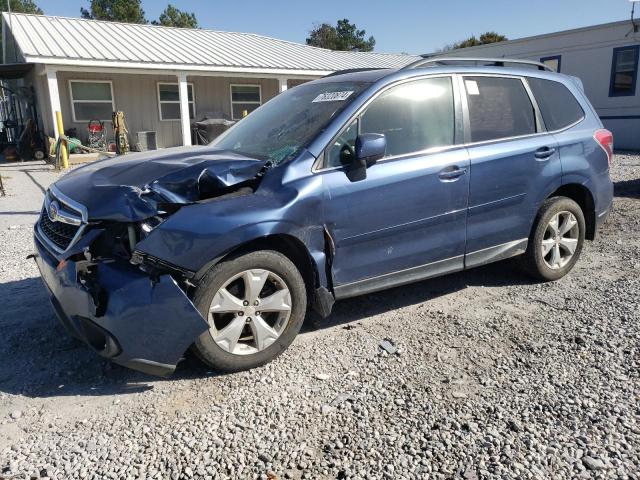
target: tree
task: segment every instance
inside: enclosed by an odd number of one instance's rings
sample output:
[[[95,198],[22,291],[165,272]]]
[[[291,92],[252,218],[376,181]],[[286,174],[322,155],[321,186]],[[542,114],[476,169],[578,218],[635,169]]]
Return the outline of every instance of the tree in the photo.
[[[151,21],[155,25],[184,28],[198,28],[198,22],[195,13],[191,13],[182,11],[170,4],[169,4],[166,9],[162,12],[157,21]]]
[[[10,8],[11,12],[16,13],[22,13],[37,14],[41,15],[44,13],[42,9],[37,6],[34,1],[30,0],[10,0]],[[7,0],[0,2],[0,12],[8,11],[7,6]]]
[[[492,31],[483,33],[478,38],[474,35],[466,39],[446,46],[441,49],[441,51],[447,51],[464,48],[493,43],[505,41],[509,39],[505,36]]]
[[[329,24],[325,23],[316,26],[310,31],[309,36],[305,41],[308,45],[335,50],[350,51],[359,51],[368,52],[373,50],[375,45],[375,38],[372,36],[365,40],[366,30],[358,30],[355,24],[350,23],[348,19],[337,20],[337,24],[335,27]]]
[[[309,32],[309,36],[306,40],[307,45],[309,45],[323,48],[336,49],[337,41],[337,33],[336,28],[326,23],[317,25]]]
[[[141,5],[141,0],[90,0],[90,9],[88,10],[81,6],[81,18],[90,19],[142,24],[147,23],[144,10]]]
[[[479,39],[481,44],[487,44],[500,42],[509,40],[506,36],[499,34],[493,31],[489,31],[481,34]]]

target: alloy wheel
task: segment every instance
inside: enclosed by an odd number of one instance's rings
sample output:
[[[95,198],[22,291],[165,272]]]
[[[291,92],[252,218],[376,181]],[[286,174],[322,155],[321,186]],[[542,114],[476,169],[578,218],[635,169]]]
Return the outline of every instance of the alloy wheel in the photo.
[[[542,254],[545,264],[550,268],[555,270],[562,268],[568,264],[574,256],[579,240],[579,225],[575,216],[570,211],[562,211],[552,216],[545,230],[542,242]]]
[[[279,338],[289,323],[292,305],[291,294],[285,282],[273,272],[263,269],[250,269],[237,274],[224,283],[214,296],[209,309],[209,332],[216,344],[225,351],[238,355],[254,354],[267,348]]]

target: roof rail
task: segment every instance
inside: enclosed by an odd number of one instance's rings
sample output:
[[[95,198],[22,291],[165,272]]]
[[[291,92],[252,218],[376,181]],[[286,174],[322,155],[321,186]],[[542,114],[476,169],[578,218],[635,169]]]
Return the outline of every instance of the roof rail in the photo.
[[[446,57],[429,57],[423,56],[423,58],[407,65],[402,69],[409,69],[432,66],[471,63],[477,66],[482,65],[504,67],[508,64],[521,65],[535,67],[539,70],[554,72],[550,67],[540,62],[527,60],[502,58]]]
[[[360,72],[377,70],[386,69],[388,68],[378,67],[370,67],[368,68],[356,68],[340,70],[335,71],[321,78],[333,77],[331,76],[333,76],[351,73],[355,73]]]

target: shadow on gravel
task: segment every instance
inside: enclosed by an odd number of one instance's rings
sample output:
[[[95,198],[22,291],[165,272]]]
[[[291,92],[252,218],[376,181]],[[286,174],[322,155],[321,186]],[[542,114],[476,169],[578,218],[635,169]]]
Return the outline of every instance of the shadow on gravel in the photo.
[[[0,162],[0,173],[13,172],[23,172],[27,171],[31,173],[36,172],[42,172],[51,173],[56,171],[52,168],[45,167],[40,164],[40,165],[27,166],[26,164],[14,163],[4,163]]]
[[[23,280],[0,284],[0,371],[0,391],[30,397],[90,396],[128,394],[152,389],[152,383],[218,376],[190,354],[180,363],[175,374],[167,379],[153,377],[118,366],[98,356],[85,344],[70,337],[56,319],[40,279],[30,278]],[[306,322],[302,332],[321,329],[357,321],[367,317],[410,305],[425,302],[438,297],[459,291],[471,285],[481,285],[489,287],[527,284],[531,281],[515,269],[512,262],[506,261],[480,268],[356,298],[336,303],[333,314],[327,319]]]
[[[15,215],[39,215],[41,211],[12,211],[10,212],[0,212],[0,215],[4,216]]]
[[[112,395],[122,393],[133,393],[153,388],[141,382],[149,381],[151,377],[112,364],[96,355],[89,347],[70,337],[59,323],[53,312],[40,278],[30,278],[23,280],[0,284],[0,373],[0,391],[12,394],[33,397]]]
[[[32,171],[28,170],[26,170],[23,172],[34,184],[43,194],[43,195],[46,194],[46,189],[48,185],[48,182],[44,185],[37,180],[32,174]]]
[[[190,354],[180,363],[175,374],[166,379],[151,376],[125,368],[103,359],[82,342],[70,337],[55,316],[39,277],[0,284],[0,373],[0,392],[30,397],[93,396],[128,394],[150,390],[156,382],[218,376]]]
[[[617,197],[640,198],[640,179],[636,179],[632,180],[628,180],[624,181],[614,182],[614,195]]]
[[[307,321],[303,327],[302,332],[325,328],[349,323],[386,312],[411,305],[427,302],[435,298],[457,292],[471,286],[500,287],[514,285],[527,285],[535,282],[524,274],[518,269],[515,260],[507,260],[485,266],[387,290],[341,301],[335,304],[332,314],[329,318],[312,322]]]

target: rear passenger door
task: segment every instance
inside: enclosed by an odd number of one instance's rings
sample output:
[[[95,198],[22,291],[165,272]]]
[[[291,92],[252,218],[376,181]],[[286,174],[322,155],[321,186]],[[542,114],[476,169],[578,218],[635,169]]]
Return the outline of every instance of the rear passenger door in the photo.
[[[507,257],[523,251],[526,247],[528,237],[542,198],[546,196],[544,192],[552,191],[560,185],[561,169],[556,140],[552,135],[546,132],[534,98],[525,79],[517,76],[470,75],[460,77],[463,91],[463,106],[465,114],[465,136],[470,158],[469,208],[467,222],[467,238],[465,266],[470,267]]]

